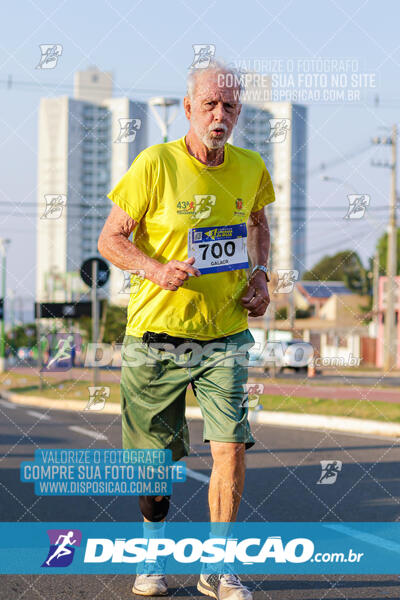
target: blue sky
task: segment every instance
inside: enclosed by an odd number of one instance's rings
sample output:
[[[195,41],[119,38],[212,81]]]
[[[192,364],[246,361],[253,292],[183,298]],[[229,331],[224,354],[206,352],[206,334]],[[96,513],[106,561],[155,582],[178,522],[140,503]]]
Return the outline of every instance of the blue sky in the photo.
[[[371,148],[357,154],[359,149],[368,147],[370,140],[398,119],[400,104],[400,43],[398,39],[398,2],[354,0],[301,1],[249,0],[244,3],[234,3],[226,0],[194,2],[189,0],[165,2],[91,0],[86,2],[26,1],[9,4],[2,32],[0,60],[1,135],[0,236],[10,238],[7,288],[26,298],[33,295],[35,283],[35,227],[34,208],[37,179],[37,121],[40,96],[70,95],[74,72],[92,65],[114,72],[116,93],[143,99],[160,92],[183,96],[187,70],[193,59],[192,45],[198,43],[216,44],[216,54],[229,62],[275,59],[284,61],[316,58],[339,59],[350,58],[358,61],[358,72],[376,74],[376,88],[367,90],[360,103],[323,103],[316,101],[309,103],[307,202],[310,208],[307,230],[307,267],[312,266],[322,255],[346,248],[356,249],[365,262],[372,253],[378,238],[385,230],[390,189],[390,170],[371,167],[371,158],[390,159],[389,148]],[[371,195],[370,210],[362,220],[344,221],[341,211],[329,211],[330,207],[347,207],[346,195],[352,190]],[[58,43],[63,45],[63,54],[54,70],[35,70],[40,57],[39,44]],[[317,168],[323,162],[334,165],[324,171],[330,176],[347,182],[346,186],[336,182],[323,182]],[[171,131],[171,137],[182,136],[186,130],[186,121],[182,110]],[[150,143],[159,142],[158,128],[152,123]],[[26,82],[8,89],[4,83],[10,75],[17,82]],[[373,101],[379,95],[379,106]],[[351,159],[343,160],[350,153]]]

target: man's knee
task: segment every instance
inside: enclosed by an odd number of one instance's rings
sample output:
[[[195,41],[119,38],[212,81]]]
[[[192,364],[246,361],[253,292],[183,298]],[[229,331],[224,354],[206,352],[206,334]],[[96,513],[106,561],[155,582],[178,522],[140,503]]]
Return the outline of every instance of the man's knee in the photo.
[[[228,442],[210,441],[211,451],[212,457],[214,462],[227,464],[228,463],[239,464],[244,463],[245,453],[245,443]]]
[[[169,508],[170,502],[170,496],[162,496],[161,500],[157,501],[156,498],[159,496],[139,496],[139,506],[143,516],[149,521],[154,522],[158,522],[163,520],[167,516]]]

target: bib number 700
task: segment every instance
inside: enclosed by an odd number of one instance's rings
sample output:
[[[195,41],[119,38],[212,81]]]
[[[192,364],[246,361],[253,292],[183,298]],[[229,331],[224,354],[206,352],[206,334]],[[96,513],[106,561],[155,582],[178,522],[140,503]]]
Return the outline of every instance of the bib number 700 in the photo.
[[[207,260],[207,255],[208,249],[211,248],[210,252],[213,257],[217,259],[220,258],[224,254],[229,257],[233,257],[235,253],[235,244],[231,241],[226,241],[223,245],[219,242],[217,242],[206,244],[199,244],[199,249],[202,249],[202,260]]]
[[[207,227],[190,229],[188,233],[188,256],[195,256],[195,267],[203,274],[242,269],[248,269],[247,242],[247,234],[246,223],[229,226],[222,226],[211,228]]]

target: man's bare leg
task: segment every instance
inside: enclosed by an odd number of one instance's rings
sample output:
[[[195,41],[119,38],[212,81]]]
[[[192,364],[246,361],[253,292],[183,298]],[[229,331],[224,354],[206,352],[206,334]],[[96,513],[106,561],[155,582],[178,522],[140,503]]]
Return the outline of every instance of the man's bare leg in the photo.
[[[215,523],[230,523],[236,520],[243,491],[245,478],[245,444],[225,442],[210,441],[213,465],[209,488],[210,522]],[[241,582],[238,576],[228,571],[224,574],[201,574],[196,588],[202,593],[208,596],[212,596],[218,600],[252,600],[252,594]],[[227,533],[218,531],[218,537],[224,537]],[[211,535],[214,535],[211,528]]]
[[[209,488],[209,494],[210,522],[235,522],[244,486],[245,476],[245,444],[241,443],[210,441],[211,450],[213,461],[213,465]]]

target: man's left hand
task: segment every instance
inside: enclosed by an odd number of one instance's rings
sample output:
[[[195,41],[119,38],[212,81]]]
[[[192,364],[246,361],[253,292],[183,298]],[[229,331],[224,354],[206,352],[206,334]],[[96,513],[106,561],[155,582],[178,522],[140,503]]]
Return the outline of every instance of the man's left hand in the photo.
[[[249,312],[249,317],[258,317],[264,314],[270,302],[268,287],[265,275],[262,271],[255,273],[249,282],[248,288],[245,294],[241,299],[241,303]]]

